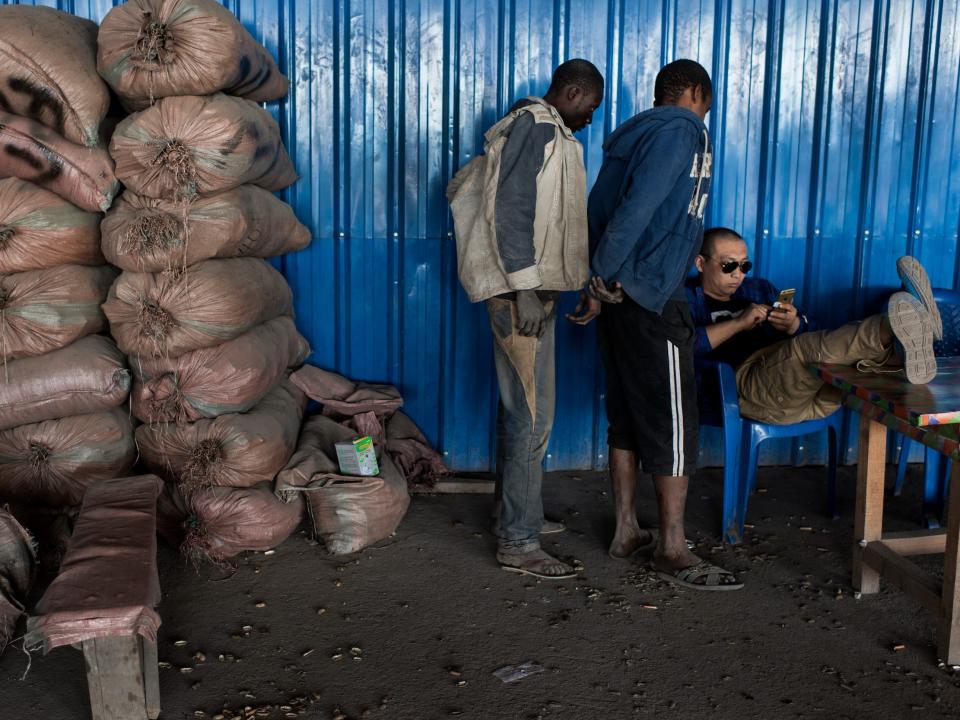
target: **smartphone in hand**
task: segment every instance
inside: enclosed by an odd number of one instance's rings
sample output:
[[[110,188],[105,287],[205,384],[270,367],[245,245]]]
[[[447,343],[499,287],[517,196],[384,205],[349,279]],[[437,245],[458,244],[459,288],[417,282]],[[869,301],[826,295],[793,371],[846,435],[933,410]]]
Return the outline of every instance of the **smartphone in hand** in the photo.
[[[778,308],[783,305],[792,305],[795,297],[795,288],[788,288],[780,291],[777,299],[773,304],[773,308]]]

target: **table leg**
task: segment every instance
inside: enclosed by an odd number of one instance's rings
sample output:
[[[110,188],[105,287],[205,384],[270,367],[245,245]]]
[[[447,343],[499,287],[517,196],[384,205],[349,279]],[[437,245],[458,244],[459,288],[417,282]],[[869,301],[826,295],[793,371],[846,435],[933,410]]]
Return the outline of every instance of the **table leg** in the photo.
[[[863,548],[866,543],[880,539],[882,532],[887,430],[885,426],[862,414],[860,419],[855,522],[853,568],[853,587],[862,595],[879,592],[879,572],[863,563]]]
[[[947,516],[947,535],[944,562],[944,574],[938,625],[938,653],[941,660],[951,665],[960,664],[960,590],[960,555],[958,555],[958,543],[960,543],[960,462],[953,462],[951,471]]]

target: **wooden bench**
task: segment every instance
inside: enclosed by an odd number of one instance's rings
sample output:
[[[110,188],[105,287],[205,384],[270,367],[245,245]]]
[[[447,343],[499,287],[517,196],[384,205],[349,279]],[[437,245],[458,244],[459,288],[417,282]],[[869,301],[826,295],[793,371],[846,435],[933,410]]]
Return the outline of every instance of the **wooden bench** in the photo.
[[[156,559],[156,502],[163,482],[153,474],[98,482],[87,490],[61,569],[28,620],[27,648],[42,648],[45,653],[63,644],[78,647],[83,651],[93,720],[155,720],[160,713],[156,635],[161,619],[154,609],[160,598]]]

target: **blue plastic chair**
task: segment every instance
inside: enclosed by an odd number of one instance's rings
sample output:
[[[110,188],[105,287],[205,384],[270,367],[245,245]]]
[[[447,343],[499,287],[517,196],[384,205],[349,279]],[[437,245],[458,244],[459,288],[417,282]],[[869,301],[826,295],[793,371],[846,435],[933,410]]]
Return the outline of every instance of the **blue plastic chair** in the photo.
[[[749,495],[755,489],[759,446],[766,440],[801,436],[828,430],[827,497],[828,513],[834,519],[838,517],[836,507],[836,476],[844,413],[839,410],[825,418],[786,425],[773,425],[741,417],[734,370],[730,365],[702,360],[698,365],[701,388],[701,410],[701,423],[722,428],[724,433],[724,465],[722,527],[724,541],[736,545],[742,540]]]
[[[925,448],[924,459],[923,502],[922,508],[923,522],[930,528],[939,528],[945,502],[949,474],[952,462],[930,448]],[[935,354],[939,357],[950,357],[960,355],[960,292],[948,289],[934,288],[933,294],[941,314],[943,325],[943,339],[934,343]],[[910,438],[903,437],[898,463],[894,494],[900,496],[905,482],[907,465],[913,442]]]

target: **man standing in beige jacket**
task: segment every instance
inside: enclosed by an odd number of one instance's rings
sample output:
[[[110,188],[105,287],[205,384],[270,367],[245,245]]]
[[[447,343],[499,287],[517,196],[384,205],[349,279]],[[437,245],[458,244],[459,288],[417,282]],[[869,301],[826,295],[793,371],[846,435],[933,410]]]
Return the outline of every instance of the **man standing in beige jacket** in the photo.
[[[508,114],[485,133],[485,151],[457,173],[447,189],[455,225],[460,279],[472,302],[485,301],[494,338],[495,363],[499,386],[496,504],[497,559],[505,570],[551,579],[571,578],[576,571],[540,549],[539,534],[564,530],[563,524],[544,522],[541,491],[543,461],[553,422],[555,399],[554,334],[558,293],[582,289],[588,278],[588,248],[586,202],[586,178],[581,145],[572,134],[588,125],[603,96],[603,78],[595,66],[586,60],[569,60],[555,69],[549,90],[542,98],[530,97],[516,103]]]

